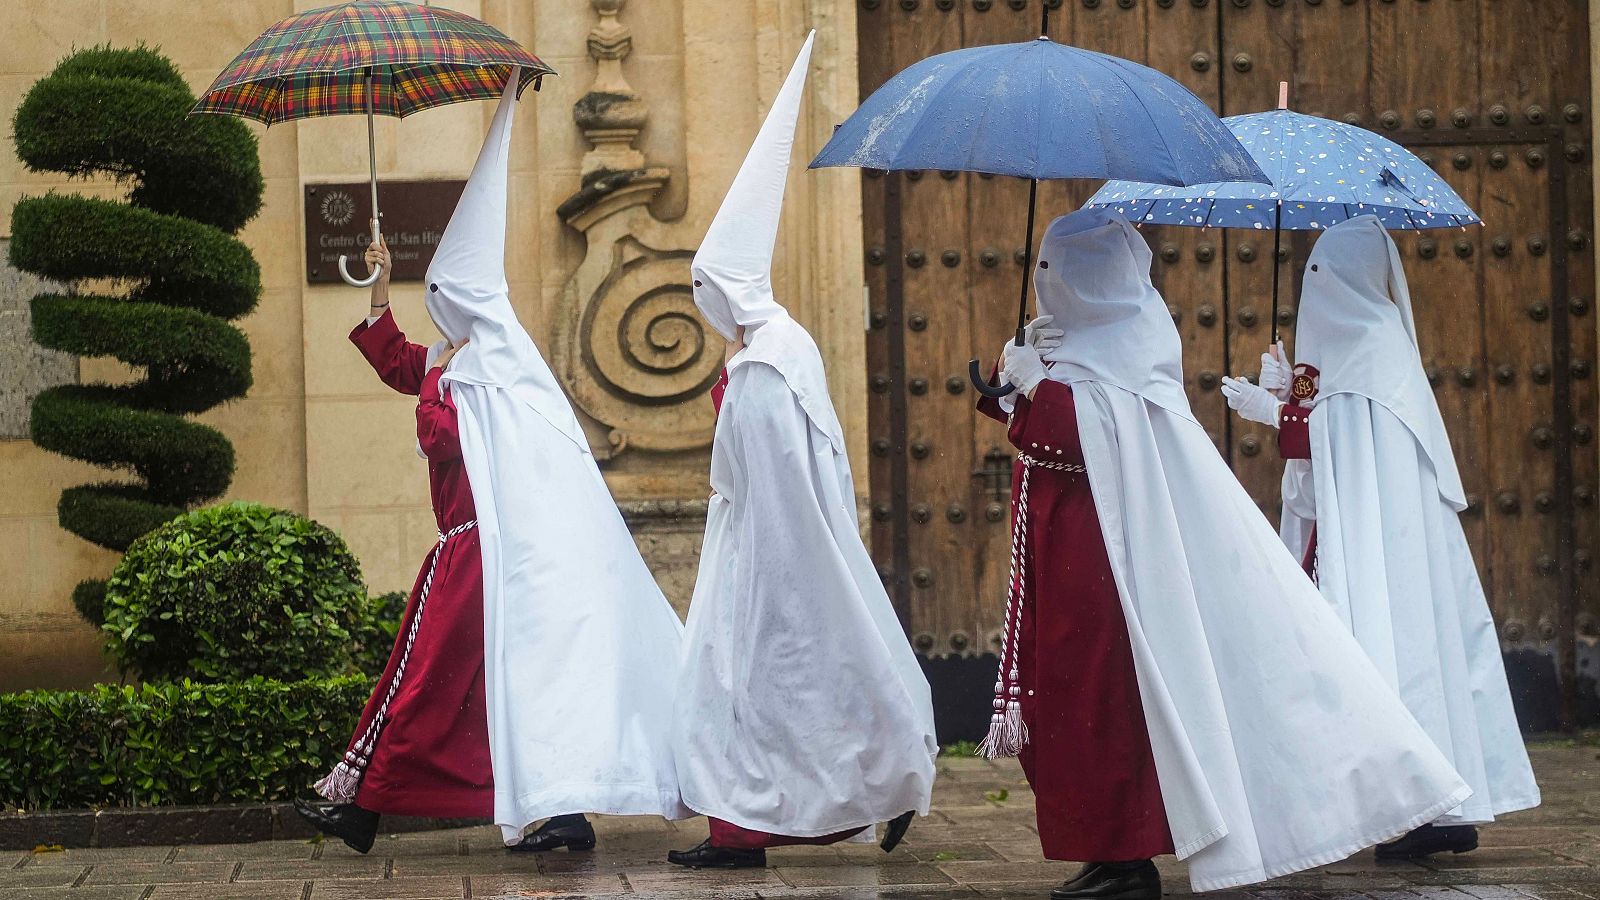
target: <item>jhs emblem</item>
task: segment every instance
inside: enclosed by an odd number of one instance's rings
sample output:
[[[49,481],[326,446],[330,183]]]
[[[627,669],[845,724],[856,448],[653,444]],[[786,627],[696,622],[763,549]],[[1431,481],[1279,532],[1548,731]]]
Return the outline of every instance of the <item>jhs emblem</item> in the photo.
[[[1316,397],[1319,387],[1320,373],[1318,369],[1307,364],[1298,364],[1294,367],[1291,385],[1291,398],[1298,404],[1302,404]]]

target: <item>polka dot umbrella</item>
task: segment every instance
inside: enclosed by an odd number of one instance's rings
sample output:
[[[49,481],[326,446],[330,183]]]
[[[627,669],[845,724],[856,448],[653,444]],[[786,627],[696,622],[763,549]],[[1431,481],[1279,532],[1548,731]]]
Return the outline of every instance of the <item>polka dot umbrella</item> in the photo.
[[[1278,316],[1278,254],[1282,230],[1324,230],[1351,217],[1373,214],[1390,230],[1417,230],[1481,224],[1480,218],[1438,174],[1404,147],[1359,127],[1283,109],[1222,119],[1273,183],[1223,182],[1180,187],[1131,181],[1109,181],[1085,205],[1117,210],[1132,221],[1198,227],[1242,228],[1274,231],[1273,326],[1276,341]]]

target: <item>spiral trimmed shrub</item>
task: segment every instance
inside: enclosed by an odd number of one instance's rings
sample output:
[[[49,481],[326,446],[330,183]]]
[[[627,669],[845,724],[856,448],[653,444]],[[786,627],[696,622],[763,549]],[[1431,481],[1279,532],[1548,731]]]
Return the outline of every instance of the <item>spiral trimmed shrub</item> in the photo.
[[[153,50],[100,47],[73,53],[31,88],[16,112],[13,129],[19,156],[29,169],[84,177],[108,174],[129,185],[127,203],[56,193],[21,199],[13,209],[10,260],[14,268],[70,285],[101,278],[119,287],[116,293],[45,292],[31,301],[34,340],[42,346],[86,357],[111,357],[144,370],[144,378],[129,384],[66,385],[44,391],[34,399],[31,438],[41,448],[137,477],[64,490],[57,511],[63,529],[115,551],[191,506],[218,497],[228,488],[234,468],[233,447],[219,431],[183,418],[244,395],[251,385],[251,353],[244,334],[228,322],[252,311],[261,292],[259,267],[246,246],[232,236],[259,211],[264,187],[255,138],[240,120],[210,115],[187,117],[196,99],[172,63]],[[79,610],[96,625],[105,583],[85,582],[74,594]]]
[[[173,681],[189,678],[201,681],[242,680],[256,675],[283,681],[343,674],[352,670],[352,640],[369,628],[368,601],[357,560],[335,532],[297,513],[240,501],[184,513],[135,541],[109,579],[105,596],[105,629],[112,654],[147,681]]]

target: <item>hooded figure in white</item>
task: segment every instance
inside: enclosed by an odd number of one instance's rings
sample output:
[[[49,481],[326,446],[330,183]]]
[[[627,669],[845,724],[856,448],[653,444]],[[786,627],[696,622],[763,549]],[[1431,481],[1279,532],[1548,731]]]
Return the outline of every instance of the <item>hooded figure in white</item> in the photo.
[[[1289,458],[1283,484],[1282,537],[1297,557],[1311,557],[1322,596],[1474,793],[1466,803],[1436,821],[1445,826],[1483,824],[1504,813],[1536,806],[1541,800],[1514,713],[1495,628],[1459,517],[1467,503],[1445,426],[1422,365],[1407,282],[1395,244],[1375,215],[1353,218],[1326,231],[1315,244],[1305,272],[1297,333],[1297,366],[1270,354],[1263,357],[1263,387],[1233,382],[1240,414],[1283,428],[1281,445]],[[1438,849],[1469,850],[1477,841],[1472,828],[1422,835],[1380,850],[1381,855],[1417,856]],[[1268,385],[1280,395],[1266,398]]]
[[[682,626],[648,570],[606,486],[568,401],[511,306],[504,266],[507,223],[507,163],[516,101],[513,72],[477,162],[427,273],[426,306],[434,324],[458,348],[443,377],[458,413],[460,442],[475,505],[482,552],[487,705],[495,797],[494,818],[509,845],[519,841],[528,825],[544,817],[581,813],[683,817],[670,743],[673,691],[681,653]]]
[[[712,451],[710,504],[699,572],[688,620],[674,743],[684,802],[714,820],[710,847],[731,830],[777,838],[833,838],[929,807],[936,752],[930,690],[860,536],[854,490],[843,434],[831,402],[821,356],[811,337],[773,297],[770,266],[812,42],[808,37],[692,263],[695,302],[706,321],[731,343],[743,329],[744,347],[731,358]],[[675,854],[672,861],[690,864],[761,864],[765,847],[798,840],[722,841],[722,846],[762,856],[705,862]]]
[[[1143,712],[1175,854],[1188,861],[1194,890],[1211,890],[1253,883],[1338,860],[1431,820],[1465,800],[1470,793],[1321,598],[1227,466],[1190,409],[1183,386],[1180,337],[1149,275],[1152,252],[1133,226],[1114,211],[1086,209],[1053,221],[1042,242],[1035,282],[1039,308],[1065,335],[1042,359],[1033,346],[1006,347],[1006,376],[1026,394],[1047,379],[1071,386],[1082,456],[1127,629]]]

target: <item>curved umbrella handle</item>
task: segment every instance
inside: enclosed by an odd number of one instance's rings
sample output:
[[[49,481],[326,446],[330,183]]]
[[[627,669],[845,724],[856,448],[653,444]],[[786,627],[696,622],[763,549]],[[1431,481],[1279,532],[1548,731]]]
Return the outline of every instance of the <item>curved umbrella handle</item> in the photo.
[[[348,284],[355,287],[368,287],[375,283],[382,275],[382,265],[374,266],[369,275],[363,279],[357,279],[350,274],[347,267],[348,256],[341,254],[338,259],[338,270],[343,280]]]
[[[980,364],[977,359],[971,359],[969,363],[969,376],[975,389],[982,395],[992,398],[998,398],[1006,396],[1012,393],[1016,390],[1015,386],[1009,383],[998,386],[990,386],[982,375]]]
[[[1016,387],[1009,383],[998,386],[990,386],[983,377],[978,359],[971,359],[969,363],[969,377],[976,390],[981,394],[988,397],[997,399],[1009,395],[1015,391]],[[1025,327],[1018,327],[1014,339],[1014,346],[1023,346],[1026,341]]]

